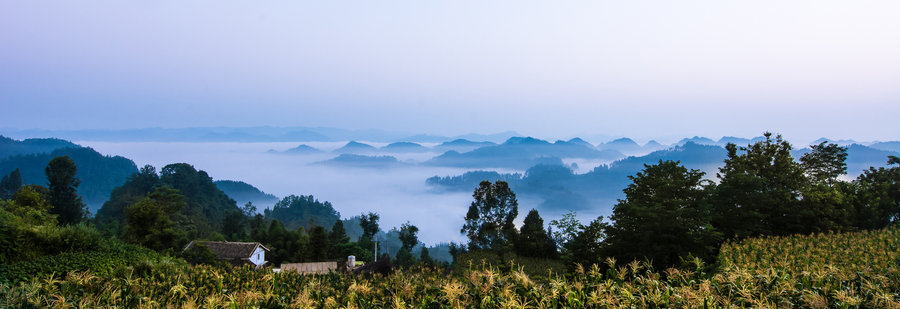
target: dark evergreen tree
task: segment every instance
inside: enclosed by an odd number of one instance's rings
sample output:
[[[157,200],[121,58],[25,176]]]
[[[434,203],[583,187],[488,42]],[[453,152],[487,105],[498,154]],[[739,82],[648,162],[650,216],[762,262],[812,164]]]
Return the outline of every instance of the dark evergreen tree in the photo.
[[[847,230],[852,228],[852,204],[848,202],[845,189],[847,184],[837,178],[846,173],[847,148],[825,142],[811,146],[811,151],[800,157],[800,164],[808,179],[802,188],[802,198],[799,204],[804,223],[804,228],[796,232],[806,233]]]
[[[361,236],[371,240],[374,236],[379,230],[378,222],[380,218],[378,214],[370,212],[369,213],[361,215],[360,220],[360,226],[363,231],[363,235]]]
[[[175,223],[183,220],[182,216],[178,213],[186,204],[182,195],[176,190],[164,186],[156,189],[145,198],[125,209],[125,216],[127,224],[123,238],[126,241],[159,251],[164,251],[168,249],[177,250],[187,243],[188,234]]]
[[[320,202],[311,195],[307,196],[301,195],[289,195],[274,205],[271,210],[265,210],[264,215],[269,219],[274,219],[283,222],[287,229],[295,229],[299,227],[309,230],[315,225],[330,226],[336,221],[340,219],[340,214],[335,210],[330,202]]]
[[[878,229],[900,222],[900,158],[893,156],[889,156],[888,161],[889,168],[881,167],[877,168],[871,167],[858,177],[847,190],[853,198],[854,210],[854,225],[861,229]]]
[[[792,146],[778,135],[773,138],[772,133],[765,134],[765,140],[740,148],[733,144],[726,145],[727,155],[725,166],[721,168],[719,173],[720,183],[716,188],[714,204],[715,208],[714,226],[728,238],[736,237],[740,238],[759,235],[787,235],[806,231],[805,215],[799,203],[802,190],[807,181],[802,168],[791,155]]]
[[[811,151],[801,156],[800,161],[802,167],[809,178],[815,182],[819,182],[831,184],[837,181],[839,176],[846,174],[847,170],[846,160],[848,155],[847,151],[847,147],[842,147],[836,144],[830,143],[824,141],[819,144],[810,146]]]
[[[428,266],[433,266],[436,264],[434,259],[430,256],[428,248],[423,246],[421,251],[420,254],[419,260],[424,264]]]
[[[608,227],[607,223],[603,222],[603,217],[601,216],[591,222],[586,226],[581,225],[579,230],[575,236],[566,244],[565,248],[568,253],[566,256],[570,266],[574,266],[576,263],[585,266],[602,263],[599,259],[603,257],[603,250],[605,247],[605,242],[606,236],[605,232]]]
[[[0,182],[0,200],[4,200],[11,199],[19,189],[21,189],[24,184],[22,179],[21,174],[18,168],[17,168],[8,175],[5,175]]]
[[[419,230],[418,227],[407,222],[401,225],[399,232],[399,238],[402,244],[402,248],[406,249],[411,251],[418,243],[417,234]]]
[[[246,239],[247,237],[245,226],[247,219],[241,210],[236,209],[230,211],[225,217],[223,221],[221,233],[228,241],[240,241]]]
[[[85,216],[85,206],[77,192],[77,188],[81,180],[75,177],[77,169],[73,161],[67,156],[53,158],[48,164],[45,170],[48,182],[48,187],[50,191],[49,201],[52,206],[51,213],[59,215],[57,218],[60,224],[65,225],[75,224],[82,221]]]
[[[309,237],[309,242],[307,250],[308,254],[307,259],[311,261],[324,261],[329,259],[328,253],[330,252],[329,235],[325,228],[321,226],[315,226],[310,230]]]
[[[710,260],[714,258],[721,236],[711,225],[711,207],[704,189],[703,172],[696,170],[689,170],[676,161],[661,161],[655,165],[645,165],[645,169],[630,178],[633,182],[624,191],[626,197],[615,205],[610,219],[614,223],[606,229],[606,254],[624,262],[647,259],[651,260],[655,266],[662,268],[677,265],[683,257],[693,256]]]
[[[469,248],[473,250],[494,250],[505,251],[511,248],[511,241],[515,238],[516,230],[513,222],[518,214],[518,204],[515,194],[510,188],[507,182],[498,180],[494,183],[487,181],[482,181],[473,193],[474,200],[471,204],[465,218],[466,221],[460,232],[467,235],[469,239]]]
[[[526,216],[518,234],[515,244],[516,253],[521,256],[545,258],[557,258],[557,253],[556,246],[544,228],[544,222],[536,209],[532,209]]]

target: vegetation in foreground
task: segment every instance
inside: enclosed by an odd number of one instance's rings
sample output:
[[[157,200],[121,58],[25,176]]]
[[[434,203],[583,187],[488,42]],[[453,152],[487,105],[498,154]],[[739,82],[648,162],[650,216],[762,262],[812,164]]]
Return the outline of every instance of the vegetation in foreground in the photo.
[[[74,272],[37,278],[14,287],[0,287],[0,307],[93,307],[114,306],[148,308],[166,307],[245,308],[315,307],[330,308],[439,308],[486,307],[490,308],[677,307],[699,308],[754,307],[863,308],[900,308],[900,229],[893,227],[885,230],[803,236],[752,238],[722,245],[718,271],[708,272],[700,259],[694,260],[688,268],[653,269],[652,263],[633,262],[621,265],[609,258],[605,272],[597,265],[585,268],[578,267],[569,277],[550,272],[543,278],[530,277],[520,268],[473,263],[465,270],[449,274],[427,268],[414,268],[394,272],[390,275],[356,276],[347,274],[303,275],[292,272],[274,273],[246,268],[223,268],[166,264],[121,268],[107,275],[98,275],[92,272]]]

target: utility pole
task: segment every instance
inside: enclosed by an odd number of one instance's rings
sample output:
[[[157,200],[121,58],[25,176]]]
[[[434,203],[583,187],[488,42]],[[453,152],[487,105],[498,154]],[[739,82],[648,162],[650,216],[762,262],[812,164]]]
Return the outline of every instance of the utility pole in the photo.
[[[374,241],[374,261],[372,262],[377,262],[378,254],[378,241]]]

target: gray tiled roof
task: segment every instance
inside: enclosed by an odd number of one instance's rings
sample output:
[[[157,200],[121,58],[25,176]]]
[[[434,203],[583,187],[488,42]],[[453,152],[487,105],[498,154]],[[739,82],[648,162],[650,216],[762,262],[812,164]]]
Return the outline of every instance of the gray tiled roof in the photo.
[[[260,247],[267,251],[270,251],[268,249],[257,242],[238,242],[216,241],[193,241],[187,245],[184,250],[188,250],[192,245],[199,244],[206,246],[221,259],[225,259],[229,260],[236,259],[248,259],[256,249],[258,247]]]

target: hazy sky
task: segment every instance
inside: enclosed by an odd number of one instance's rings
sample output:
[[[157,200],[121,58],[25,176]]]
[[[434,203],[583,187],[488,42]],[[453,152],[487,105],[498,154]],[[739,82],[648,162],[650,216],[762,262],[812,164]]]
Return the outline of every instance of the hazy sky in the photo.
[[[900,131],[900,1],[833,0],[673,1],[224,1],[37,1],[0,1],[0,128],[60,129],[270,125],[389,129],[438,134],[487,133],[510,130],[530,135],[564,137],[591,133],[643,137],[664,135],[755,136],[770,129],[791,138],[811,140],[821,136],[867,140],[898,140]]]

